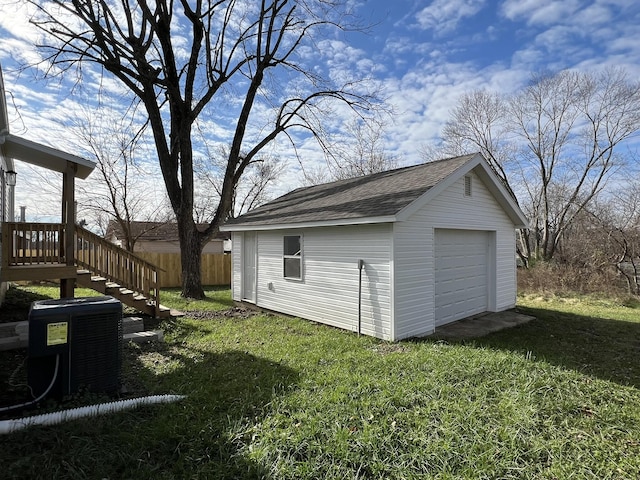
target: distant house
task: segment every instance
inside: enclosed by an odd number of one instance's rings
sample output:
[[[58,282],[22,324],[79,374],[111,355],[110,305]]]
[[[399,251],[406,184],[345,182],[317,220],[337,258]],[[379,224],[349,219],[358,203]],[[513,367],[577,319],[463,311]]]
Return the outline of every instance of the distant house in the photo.
[[[389,340],[431,334],[438,326],[486,311],[500,311],[514,307],[516,302],[515,229],[526,226],[526,217],[479,153],[296,190],[228,222],[221,229],[232,233],[232,295],[234,300],[251,303],[257,306]]]
[[[179,253],[180,249],[177,224],[172,222],[147,222],[135,221],[130,223],[131,235],[135,239],[134,252],[157,253]],[[208,242],[203,249],[203,254],[222,254],[231,249],[230,242],[230,234],[221,232]],[[126,247],[125,236],[118,222],[111,220],[108,225],[105,238],[109,241],[121,247]],[[199,224],[198,229],[203,230],[208,226],[205,224]]]

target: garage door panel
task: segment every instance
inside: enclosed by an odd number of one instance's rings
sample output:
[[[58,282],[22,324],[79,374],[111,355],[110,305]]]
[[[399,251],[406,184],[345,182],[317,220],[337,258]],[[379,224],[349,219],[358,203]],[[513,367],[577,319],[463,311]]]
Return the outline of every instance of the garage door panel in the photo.
[[[440,272],[436,271],[436,276],[439,276],[441,281],[442,285],[449,285],[461,282],[469,282],[474,285],[478,282],[484,283],[486,275],[486,266],[478,266],[473,269],[465,268],[455,268]]]
[[[486,300],[486,289],[477,286],[470,288],[453,290],[449,292],[440,295],[440,299],[442,300],[442,306],[450,304],[461,304],[466,302],[469,303],[480,304],[481,306],[485,306]]]
[[[453,281],[441,282],[440,288],[436,290],[440,290],[436,293],[443,296],[457,294],[463,297],[470,297],[474,292],[479,291],[482,295],[486,294],[486,290],[483,286],[479,285],[484,279],[480,277],[471,277],[469,278],[464,278],[457,281]]]
[[[457,230],[436,230],[435,241],[435,289],[436,325],[442,325],[468,316],[486,311],[488,298],[488,247],[489,237],[488,232]]]

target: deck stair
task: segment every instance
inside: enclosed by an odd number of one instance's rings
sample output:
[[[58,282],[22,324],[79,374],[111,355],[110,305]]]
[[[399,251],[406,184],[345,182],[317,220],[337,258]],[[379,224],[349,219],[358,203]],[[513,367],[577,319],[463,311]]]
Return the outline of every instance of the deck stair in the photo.
[[[93,275],[91,271],[82,269],[77,271],[77,282],[79,286],[86,287],[103,294],[112,296],[120,301],[124,304],[144,314],[159,318],[166,318],[170,316],[171,312],[170,308],[158,304],[158,308],[144,295],[132,290],[126,288],[117,283],[109,281],[104,277]]]

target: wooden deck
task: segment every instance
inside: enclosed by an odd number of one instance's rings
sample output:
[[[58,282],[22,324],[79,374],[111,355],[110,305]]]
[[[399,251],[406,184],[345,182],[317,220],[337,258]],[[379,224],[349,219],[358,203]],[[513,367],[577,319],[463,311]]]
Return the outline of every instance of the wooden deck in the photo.
[[[70,243],[64,224],[50,223],[33,223],[7,222],[2,224],[2,246],[0,272],[0,281],[27,281],[58,280],[72,285],[71,292],[76,282],[99,292],[112,295],[128,305],[144,313],[159,317],[169,316],[169,309],[160,305],[159,277],[161,269],[149,262],[107,241],[101,237],[79,226],[75,226]],[[73,245],[73,249],[67,248],[69,244]]]
[[[37,281],[50,280],[69,279],[76,278],[77,274],[77,269],[74,265],[70,267],[66,265],[55,264],[49,265],[15,265],[3,266],[0,272],[0,281]]]

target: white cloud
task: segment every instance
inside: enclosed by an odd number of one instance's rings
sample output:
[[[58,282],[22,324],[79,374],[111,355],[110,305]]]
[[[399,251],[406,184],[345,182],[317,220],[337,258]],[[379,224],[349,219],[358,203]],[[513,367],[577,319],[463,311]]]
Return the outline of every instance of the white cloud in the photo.
[[[579,0],[506,0],[502,6],[502,14],[507,18],[513,21],[524,21],[530,25],[549,25],[555,23],[562,22],[574,15],[578,12],[582,5]]]
[[[463,18],[475,16],[485,5],[485,0],[436,0],[416,14],[416,18],[420,26],[425,29],[432,29],[439,33],[449,32],[455,29]]]
[[[583,8],[576,12],[574,23],[580,25],[585,29],[592,28],[596,26],[609,25],[612,19],[612,13],[609,6],[596,3]]]
[[[36,10],[36,8],[26,2],[19,2],[15,1],[9,3],[5,2],[0,5],[0,28],[4,29],[13,37],[19,38],[34,45],[38,39],[40,34],[29,22]]]

